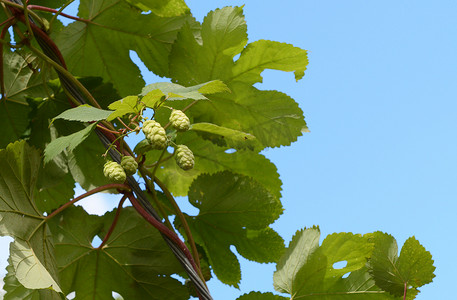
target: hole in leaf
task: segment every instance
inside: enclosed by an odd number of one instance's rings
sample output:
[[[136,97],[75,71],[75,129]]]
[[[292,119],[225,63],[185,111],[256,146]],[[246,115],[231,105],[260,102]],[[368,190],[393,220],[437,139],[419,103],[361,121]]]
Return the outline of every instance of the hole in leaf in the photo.
[[[96,235],[93,239],[91,243],[91,245],[95,248],[99,247],[102,242],[102,240]]]
[[[75,297],[75,291],[74,291],[70,293],[65,297],[68,299],[74,299]]]
[[[170,79],[161,77],[156,75],[148,69],[137,53],[136,51],[130,50],[129,53],[130,59],[137,65],[140,70],[141,74],[143,78],[146,82],[146,84],[150,84],[154,82],[163,82],[165,81],[170,82]]]
[[[239,59],[240,55],[241,54],[238,54],[234,56],[233,61],[237,61]]]
[[[118,293],[113,291],[112,293],[112,297],[116,300],[123,300],[124,298]]]
[[[345,274],[341,277],[343,278],[347,278],[351,273],[352,272],[349,272]]]
[[[170,146],[168,148],[167,146],[167,150],[169,153],[173,153],[174,152],[174,148]]]
[[[230,154],[237,152],[237,150],[232,148],[225,150],[225,153]]]
[[[334,263],[332,267],[335,269],[341,269],[347,266],[347,261],[340,261],[335,263]]]

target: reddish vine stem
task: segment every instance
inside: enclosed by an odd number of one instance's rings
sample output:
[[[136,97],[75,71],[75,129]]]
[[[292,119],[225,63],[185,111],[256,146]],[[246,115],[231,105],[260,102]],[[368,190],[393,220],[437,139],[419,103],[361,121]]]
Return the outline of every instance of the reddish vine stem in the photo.
[[[27,8],[31,10],[36,10],[48,12],[55,13],[59,15],[63,16],[70,19],[86,23],[92,23],[91,21],[70,15],[67,14],[54,9],[37,5],[28,5]]]
[[[99,128],[104,131],[109,132],[113,134],[119,134],[119,132],[115,131],[109,129],[104,126],[97,124],[96,127]]]
[[[179,206],[176,202],[174,198],[166,186],[156,177],[152,178],[156,184],[161,188],[165,195],[172,205],[185,231],[188,240],[191,247],[191,249],[195,261],[200,271],[200,265],[199,256],[194,239],[188,224]]]
[[[406,300],[407,292],[407,282],[405,282],[404,285],[404,293],[403,300]]]
[[[121,212],[123,203],[124,203],[127,198],[124,194],[120,201],[118,207],[113,221],[105,237],[102,242],[97,249],[97,250],[102,249],[102,248],[106,243],[110,237],[116,226]]]
[[[94,189],[83,194],[64,204],[50,214],[46,217],[46,221],[50,219],[64,210],[75,203],[89,196],[105,190],[111,189],[130,190],[130,186],[123,184],[106,184],[108,185],[101,186]]]
[[[175,233],[169,229],[164,224],[157,220],[145,211],[133,194],[132,192],[125,192],[125,194],[134,207],[141,216],[163,234],[169,238],[174,244],[178,246],[185,255],[192,265],[193,269],[197,271],[198,269],[195,264],[195,263],[191,254],[185,245]]]

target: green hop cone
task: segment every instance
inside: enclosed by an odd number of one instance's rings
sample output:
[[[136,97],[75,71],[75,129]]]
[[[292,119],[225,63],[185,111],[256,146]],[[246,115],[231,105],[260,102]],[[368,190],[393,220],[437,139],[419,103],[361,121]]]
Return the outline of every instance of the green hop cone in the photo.
[[[170,116],[169,120],[172,126],[178,131],[186,131],[188,130],[190,126],[190,122],[189,118],[185,115],[185,113],[180,110],[173,110]]]
[[[135,157],[129,156],[124,156],[121,161],[121,165],[125,172],[127,176],[129,176],[135,174],[137,170],[138,166],[138,164],[134,158]]]
[[[176,162],[179,167],[184,170],[189,170],[193,168],[194,164],[194,157],[193,153],[187,146],[183,145],[178,145],[176,151],[175,156]]]
[[[163,127],[157,122],[153,120],[148,120],[143,123],[143,125],[142,130],[153,149],[160,149],[158,150],[165,149],[168,145],[168,141],[166,133]]]
[[[123,183],[126,179],[127,176],[124,170],[121,165],[116,162],[106,162],[104,166],[104,170],[103,170],[105,177],[106,177],[111,181],[115,183]]]

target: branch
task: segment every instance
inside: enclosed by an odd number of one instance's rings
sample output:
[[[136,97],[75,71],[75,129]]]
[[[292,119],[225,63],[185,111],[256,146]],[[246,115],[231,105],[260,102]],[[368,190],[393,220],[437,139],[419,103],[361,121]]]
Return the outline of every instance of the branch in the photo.
[[[199,256],[195,243],[193,236],[184,215],[183,214],[171,193],[170,192],[164,184],[156,177],[152,178],[156,184],[161,188],[165,195],[172,205],[185,231],[187,238],[188,241],[191,247],[191,250],[195,261],[200,271],[200,265]]]
[[[46,221],[50,219],[70,206],[79,201],[89,196],[105,190],[111,189],[128,190],[130,191],[130,187],[128,185],[122,184],[106,184],[108,185],[101,186],[94,189],[83,194],[64,204],[50,214],[46,217]]]
[[[127,198],[124,194],[120,201],[113,221],[105,237],[102,242],[97,249],[102,249],[102,248],[106,243],[110,237],[116,226],[121,212],[123,203],[124,203]]]
[[[142,217],[148,222],[152,225],[164,235],[168,237],[175,245],[179,247],[191,264],[195,271],[198,270],[192,257],[192,256],[184,243],[180,240],[178,236],[159,221],[146,212],[132,193],[133,192],[126,192],[125,194],[133,206]]]

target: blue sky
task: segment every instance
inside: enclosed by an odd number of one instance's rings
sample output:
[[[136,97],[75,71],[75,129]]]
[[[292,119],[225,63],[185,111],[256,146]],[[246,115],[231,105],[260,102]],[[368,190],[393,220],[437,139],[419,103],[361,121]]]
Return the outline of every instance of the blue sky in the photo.
[[[250,41],[267,39],[290,43],[309,51],[310,64],[302,81],[295,83],[292,74],[275,71],[264,71],[264,81],[260,88],[281,90],[292,96],[304,111],[311,132],[306,134],[290,147],[266,150],[265,154],[277,165],[283,182],[283,201],[286,211],[273,226],[288,242],[297,229],[316,224],[320,226],[323,236],[335,232],[365,233],[380,230],[394,235],[400,245],[413,234],[432,254],[437,268],[434,282],[423,287],[418,300],[450,299],[455,263],[454,255],[457,244],[452,234],[457,224],[456,212],[457,180],[457,143],[455,138],[457,126],[457,17],[457,1],[308,1],[304,0],[274,1],[195,1],[186,1],[199,21],[209,10],[228,5],[244,5]],[[243,293],[252,289],[271,290],[273,266],[245,265],[241,287]],[[213,293],[216,299],[234,299],[228,288],[213,284]]]
[[[334,232],[365,233],[380,230],[392,234],[401,246],[407,238],[414,235],[432,254],[437,268],[434,282],[423,287],[418,300],[450,299],[450,287],[454,286],[453,273],[455,266],[454,254],[457,244],[452,235],[457,224],[456,212],[457,180],[457,143],[455,138],[457,126],[457,30],[457,1],[318,1],[296,0],[280,1],[207,1],[187,0],[188,5],[200,22],[209,10],[229,5],[244,5],[250,41],[267,39],[290,43],[309,51],[310,64],[304,78],[296,84],[292,74],[275,71],[265,71],[261,89],[277,89],[292,96],[304,111],[311,132],[307,133],[291,146],[267,150],[263,153],[277,165],[283,184],[283,204],[286,211],[273,226],[288,242],[297,229],[319,224],[323,237]],[[251,290],[272,291],[273,265],[261,265],[241,259],[243,276],[240,291],[223,285],[214,280],[209,283],[214,299],[232,299]],[[6,263],[7,241],[2,237],[0,247],[4,253],[0,263],[1,271]],[[93,210],[102,211],[110,205],[99,199],[100,205]],[[149,76],[149,82],[157,79]]]

